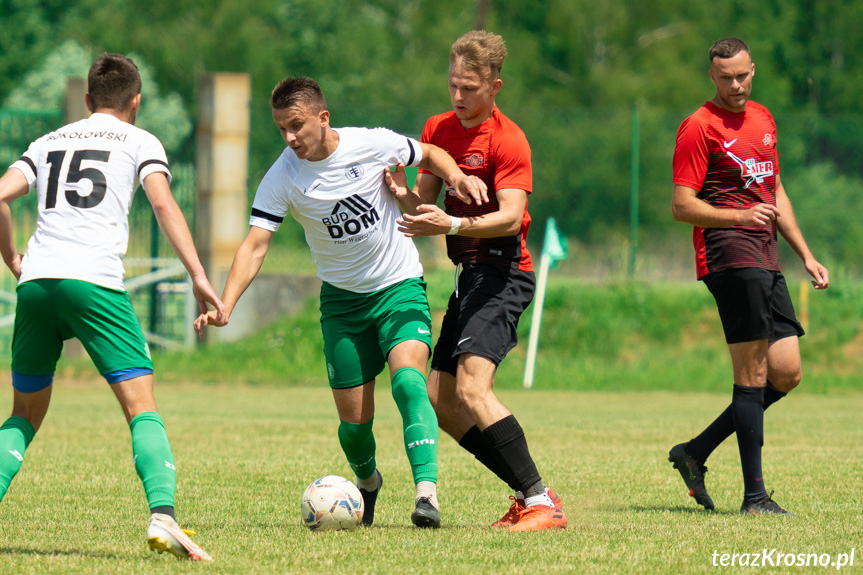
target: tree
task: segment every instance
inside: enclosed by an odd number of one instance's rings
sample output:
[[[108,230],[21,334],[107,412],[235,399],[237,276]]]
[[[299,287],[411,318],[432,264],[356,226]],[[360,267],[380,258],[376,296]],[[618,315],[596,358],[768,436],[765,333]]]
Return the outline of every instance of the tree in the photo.
[[[10,93],[5,103],[6,107],[32,110],[64,108],[68,77],[86,77],[94,58],[92,48],[82,46],[73,40],[66,40],[47,56],[41,66],[26,74],[22,82]],[[163,97],[159,93],[159,89],[151,70],[142,57],[136,54],[129,55],[137,63],[142,79],[142,102],[136,124],[140,127],[157,135],[169,154],[176,151],[191,132],[192,124],[181,98],[176,92]]]

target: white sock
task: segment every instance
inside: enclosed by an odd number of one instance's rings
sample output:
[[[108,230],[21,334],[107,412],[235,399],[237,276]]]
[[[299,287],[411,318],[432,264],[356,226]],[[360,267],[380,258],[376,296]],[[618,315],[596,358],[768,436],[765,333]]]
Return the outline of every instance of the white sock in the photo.
[[[554,508],[554,504],[549,496],[546,491],[541,494],[527,497],[525,499],[525,506],[530,507],[538,505],[542,505]]]
[[[368,478],[363,480],[357,477],[357,483],[358,487],[363,489],[369,492],[372,492],[378,489],[380,485],[379,477],[380,479],[380,476],[376,469],[375,472]]]
[[[439,505],[436,493],[436,483],[429,481],[421,481],[416,484],[416,495],[415,502],[422,498],[428,498],[434,508],[439,510]]]

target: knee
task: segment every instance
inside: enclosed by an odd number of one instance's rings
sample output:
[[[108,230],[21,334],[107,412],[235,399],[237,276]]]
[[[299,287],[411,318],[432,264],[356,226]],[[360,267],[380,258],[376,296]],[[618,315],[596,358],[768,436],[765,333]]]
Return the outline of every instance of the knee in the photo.
[[[341,421],[338,430],[338,438],[342,446],[351,446],[365,443],[372,436],[373,421],[369,421],[364,423],[354,423]]]
[[[477,407],[483,404],[486,395],[477,386],[465,385],[459,385],[456,390],[456,394],[459,401],[462,404],[471,412],[475,411]]]
[[[800,383],[802,379],[802,371],[799,369],[791,372],[775,374],[769,379],[769,383],[780,392],[787,393],[796,388]]]
[[[393,374],[391,385],[393,398],[398,406],[411,404],[417,401],[429,401],[429,396],[426,387],[426,378],[420,371],[414,368],[408,367],[400,369]]]

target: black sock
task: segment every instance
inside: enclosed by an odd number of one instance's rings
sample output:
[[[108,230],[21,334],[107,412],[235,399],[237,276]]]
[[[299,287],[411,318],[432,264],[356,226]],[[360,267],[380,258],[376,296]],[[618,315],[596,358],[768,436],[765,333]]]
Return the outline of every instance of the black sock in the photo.
[[[541,480],[535,465],[529,453],[527,442],[521,427],[513,415],[509,415],[491,425],[482,431],[482,436],[492,448],[501,467],[510,478],[509,485],[513,490],[523,492]]]
[[[764,396],[764,401],[763,406],[765,410],[771,405],[783,398],[787,395],[787,392],[782,392],[778,390],[768,381],[765,389]]]
[[[686,452],[700,463],[703,464],[716,448],[735,431],[730,404],[704,431],[685,445]],[[768,380],[764,394],[763,409],[765,410],[771,405],[788,394],[775,389]]]
[[[734,386],[731,410],[736,430],[744,481],[744,500],[751,501],[766,495],[762,474],[761,455],[761,447],[763,443],[764,388],[739,386],[735,384]]]
[[[473,455],[480,462],[506,483],[510,484],[512,479],[508,468],[499,463],[494,449],[484,436],[477,426],[474,426],[467,431],[459,442],[459,445]]]
[[[176,520],[175,515],[175,511],[173,506],[157,506],[150,509],[150,513],[158,513],[167,515]]]

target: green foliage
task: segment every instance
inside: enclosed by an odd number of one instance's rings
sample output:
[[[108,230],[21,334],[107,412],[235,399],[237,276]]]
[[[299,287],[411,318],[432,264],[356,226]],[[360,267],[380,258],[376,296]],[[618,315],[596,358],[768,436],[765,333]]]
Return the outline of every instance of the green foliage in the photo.
[[[555,215],[563,233],[588,247],[615,245],[627,236],[632,108],[639,109],[641,123],[640,234],[642,246],[667,245],[680,235],[669,214],[670,170],[676,130],[681,120],[714,94],[707,73],[710,42],[727,35],[742,37],[751,45],[757,73],[752,98],[770,107],[778,122],[781,172],[792,200],[819,206],[818,214],[834,204],[834,191],[861,185],[863,124],[859,103],[863,49],[863,6],[840,0],[703,3],[680,0],[635,1],[539,0],[400,2],[393,0],[346,0],[335,2],[261,0],[250,5],[216,0],[141,3],[122,1],[107,9],[101,0],[0,0],[5,33],[0,39],[0,100],[68,39],[98,51],[136,52],[151,65],[153,80],[146,85],[167,87],[170,94],[161,104],[146,109],[152,98],[145,93],[141,120],[171,148],[188,134],[187,119],[178,119],[179,100],[195,115],[198,78],[210,72],[248,72],[252,79],[249,194],[284,147],[273,125],[267,101],[273,85],[287,75],[310,75],[319,81],[328,97],[334,125],[384,126],[417,136],[427,117],[450,108],[446,80],[450,44],[476,24],[503,35],[509,50],[497,105],[524,129],[533,148],[534,190],[530,205],[536,223]],[[859,243],[863,222],[827,215],[834,228],[818,222],[803,229],[821,258],[835,258],[854,275],[860,276]],[[295,227],[276,236],[281,245],[302,245],[302,233]],[[149,127],[155,117],[166,118],[162,125]],[[539,244],[542,227],[531,236]]]
[[[92,49],[79,45],[75,40],[67,40],[50,53],[40,67],[29,72],[24,79],[9,95],[4,106],[11,108],[29,110],[62,109],[65,105],[67,77],[86,77],[94,58]],[[175,152],[189,135],[192,129],[191,120],[179,94],[173,92],[164,97],[159,94],[159,89],[152,70],[140,55],[132,53],[130,57],[137,63],[142,81],[142,102],[135,125],[157,135],[169,154]]]
[[[9,95],[4,105],[11,108],[30,110],[59,109],[64,107],[67,85],[67,77],[85,77],[93,60],[92,51],[71,40],[67,40],[49,54],[40,68],[30,71],[23,80]]]
[[[154,134],[158,137],[168,154],[176,153],[192,131],[192,124],[187,110],[178,92],[171,92],[164,96],[161,95],[152,68],[145,63],[144,58],[134,53],[130,53],[129,57],[135,61],[138,66],[142,81],[142,102],[136,121],[137,126]]]

